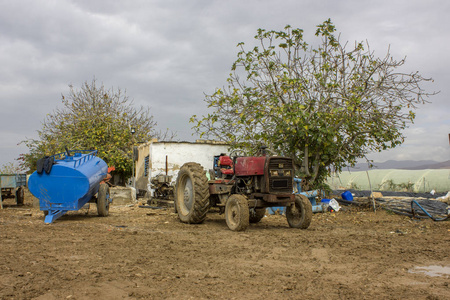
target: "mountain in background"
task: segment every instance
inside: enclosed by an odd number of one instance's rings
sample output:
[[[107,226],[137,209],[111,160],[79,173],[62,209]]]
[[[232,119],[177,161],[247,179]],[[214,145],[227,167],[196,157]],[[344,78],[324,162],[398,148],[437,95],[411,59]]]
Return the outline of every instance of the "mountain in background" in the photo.
[[[371,169],[401,169],[412,170],[435,169],[450,169],[450,160],[443,162],[439,162],[431,160],[425,160],[415,161],[411,160],[399,161],[393,160],[389,160],[381,163],[375,162],[373,163],[374,167]],[[367,163],[357,163],[354,168],[349,168],[350,171],[364,171],[369,169]]]

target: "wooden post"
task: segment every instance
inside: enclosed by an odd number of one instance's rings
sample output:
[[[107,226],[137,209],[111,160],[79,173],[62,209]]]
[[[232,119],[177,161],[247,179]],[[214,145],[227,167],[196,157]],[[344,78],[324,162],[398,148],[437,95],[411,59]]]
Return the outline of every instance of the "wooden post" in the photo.
[[[166,177],[168,174],[168,155],[166,155],[165,168]]]

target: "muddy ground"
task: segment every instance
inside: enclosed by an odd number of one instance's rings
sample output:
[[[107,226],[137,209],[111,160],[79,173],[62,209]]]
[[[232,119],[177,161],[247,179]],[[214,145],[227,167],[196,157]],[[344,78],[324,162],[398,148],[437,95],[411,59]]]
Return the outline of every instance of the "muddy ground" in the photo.
[[[69,213],[50,225],[44,224],[42,212],[33,207],[30,195],[26,193],[25,206],[16,207],[11,200],[5,201],[5,209],[0,211],[0,299],[405,299],[450,299],[450,222],[434,222],[430,220],[415,220],[380,210],[375,213],[369,209],[350,207],[336,213],[315,214],[311,226],[306,230],[289,229],[284,216],[270,215],[244,232],[233,232],[228,229],[222,215],[213,211],[202,225],[181,224],[172,210],[140,208],[136,205],[112,206],[108,217],[97,217],[95,203],[91,208]],[[431,267],[438,273],[427,273],[421,267]]]

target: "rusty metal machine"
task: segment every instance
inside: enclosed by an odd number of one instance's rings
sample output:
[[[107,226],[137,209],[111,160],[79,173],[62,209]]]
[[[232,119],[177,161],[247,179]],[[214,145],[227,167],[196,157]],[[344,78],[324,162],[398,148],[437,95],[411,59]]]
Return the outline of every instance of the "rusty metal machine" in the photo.
[[[151,188],[154,192],[153,194],[153,198],[158,199],[169,199],[173,198],[173,186],[171,182],[173,177],[168,175],[168,155],[166,155],[165,160],[165,175],[161,174],[156,175],[156,176],[151,178],[150,183],[151,181]]]
[[[151,179],[151,187],[154,191],[154,197],[156,198],[163,199],[167,199],[173,196],[173,188],[172,184],[171,186],[172,176],[164,175],[157,175]]]
[[[214,159],[213,168],[210,172],[210,180],[207,179],[206,172],[200,164],[193,162],[186,163],[182,166],[178,175],[174,193],[176,209],[181,221],[187,223],[200,223],[205,220],[207,211],[210,206],[217,207],[225,214],[226,223],[231,230],[238,231],[245,230],[252,223],[257,223],[263,218],[267,207],[286,207],[286,213],[287,221],[290,227],[305,229],[309,227],[312,217],[312,205],[305,195],[293,194],[294,174],[293,162],[291,158],[272,156],[238,156],[230,157],[223,154]]]

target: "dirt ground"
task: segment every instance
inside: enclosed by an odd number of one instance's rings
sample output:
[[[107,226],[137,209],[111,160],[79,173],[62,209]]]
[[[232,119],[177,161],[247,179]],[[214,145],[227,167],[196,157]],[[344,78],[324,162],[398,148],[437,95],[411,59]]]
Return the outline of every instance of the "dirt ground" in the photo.
[[[140,208],[136,205],[111,206],[109,217],[97,217],[95,204],[91,204],[91,208],[69,213],[49,225],[44,224],[43,213],[31,205],[32,199],[27,192],[24,206],[16,207],[11,200],[5,201],[5,209],[0,211],[0,299],[403,299],[450,299],[450,221],[436,222],[429,220],[415,220],[380,210],[375,213],[368,209],[348,207],[336,213],[314,214],[311,226],[306,230],[290,229],[284,216],[270,215],[244,232],[232,232],[227,227],[223,216],[213,211],[202,225],[181,224],[172,209],[158,209]],[[437,273],[427,273],[425,268],[433,268]]]

